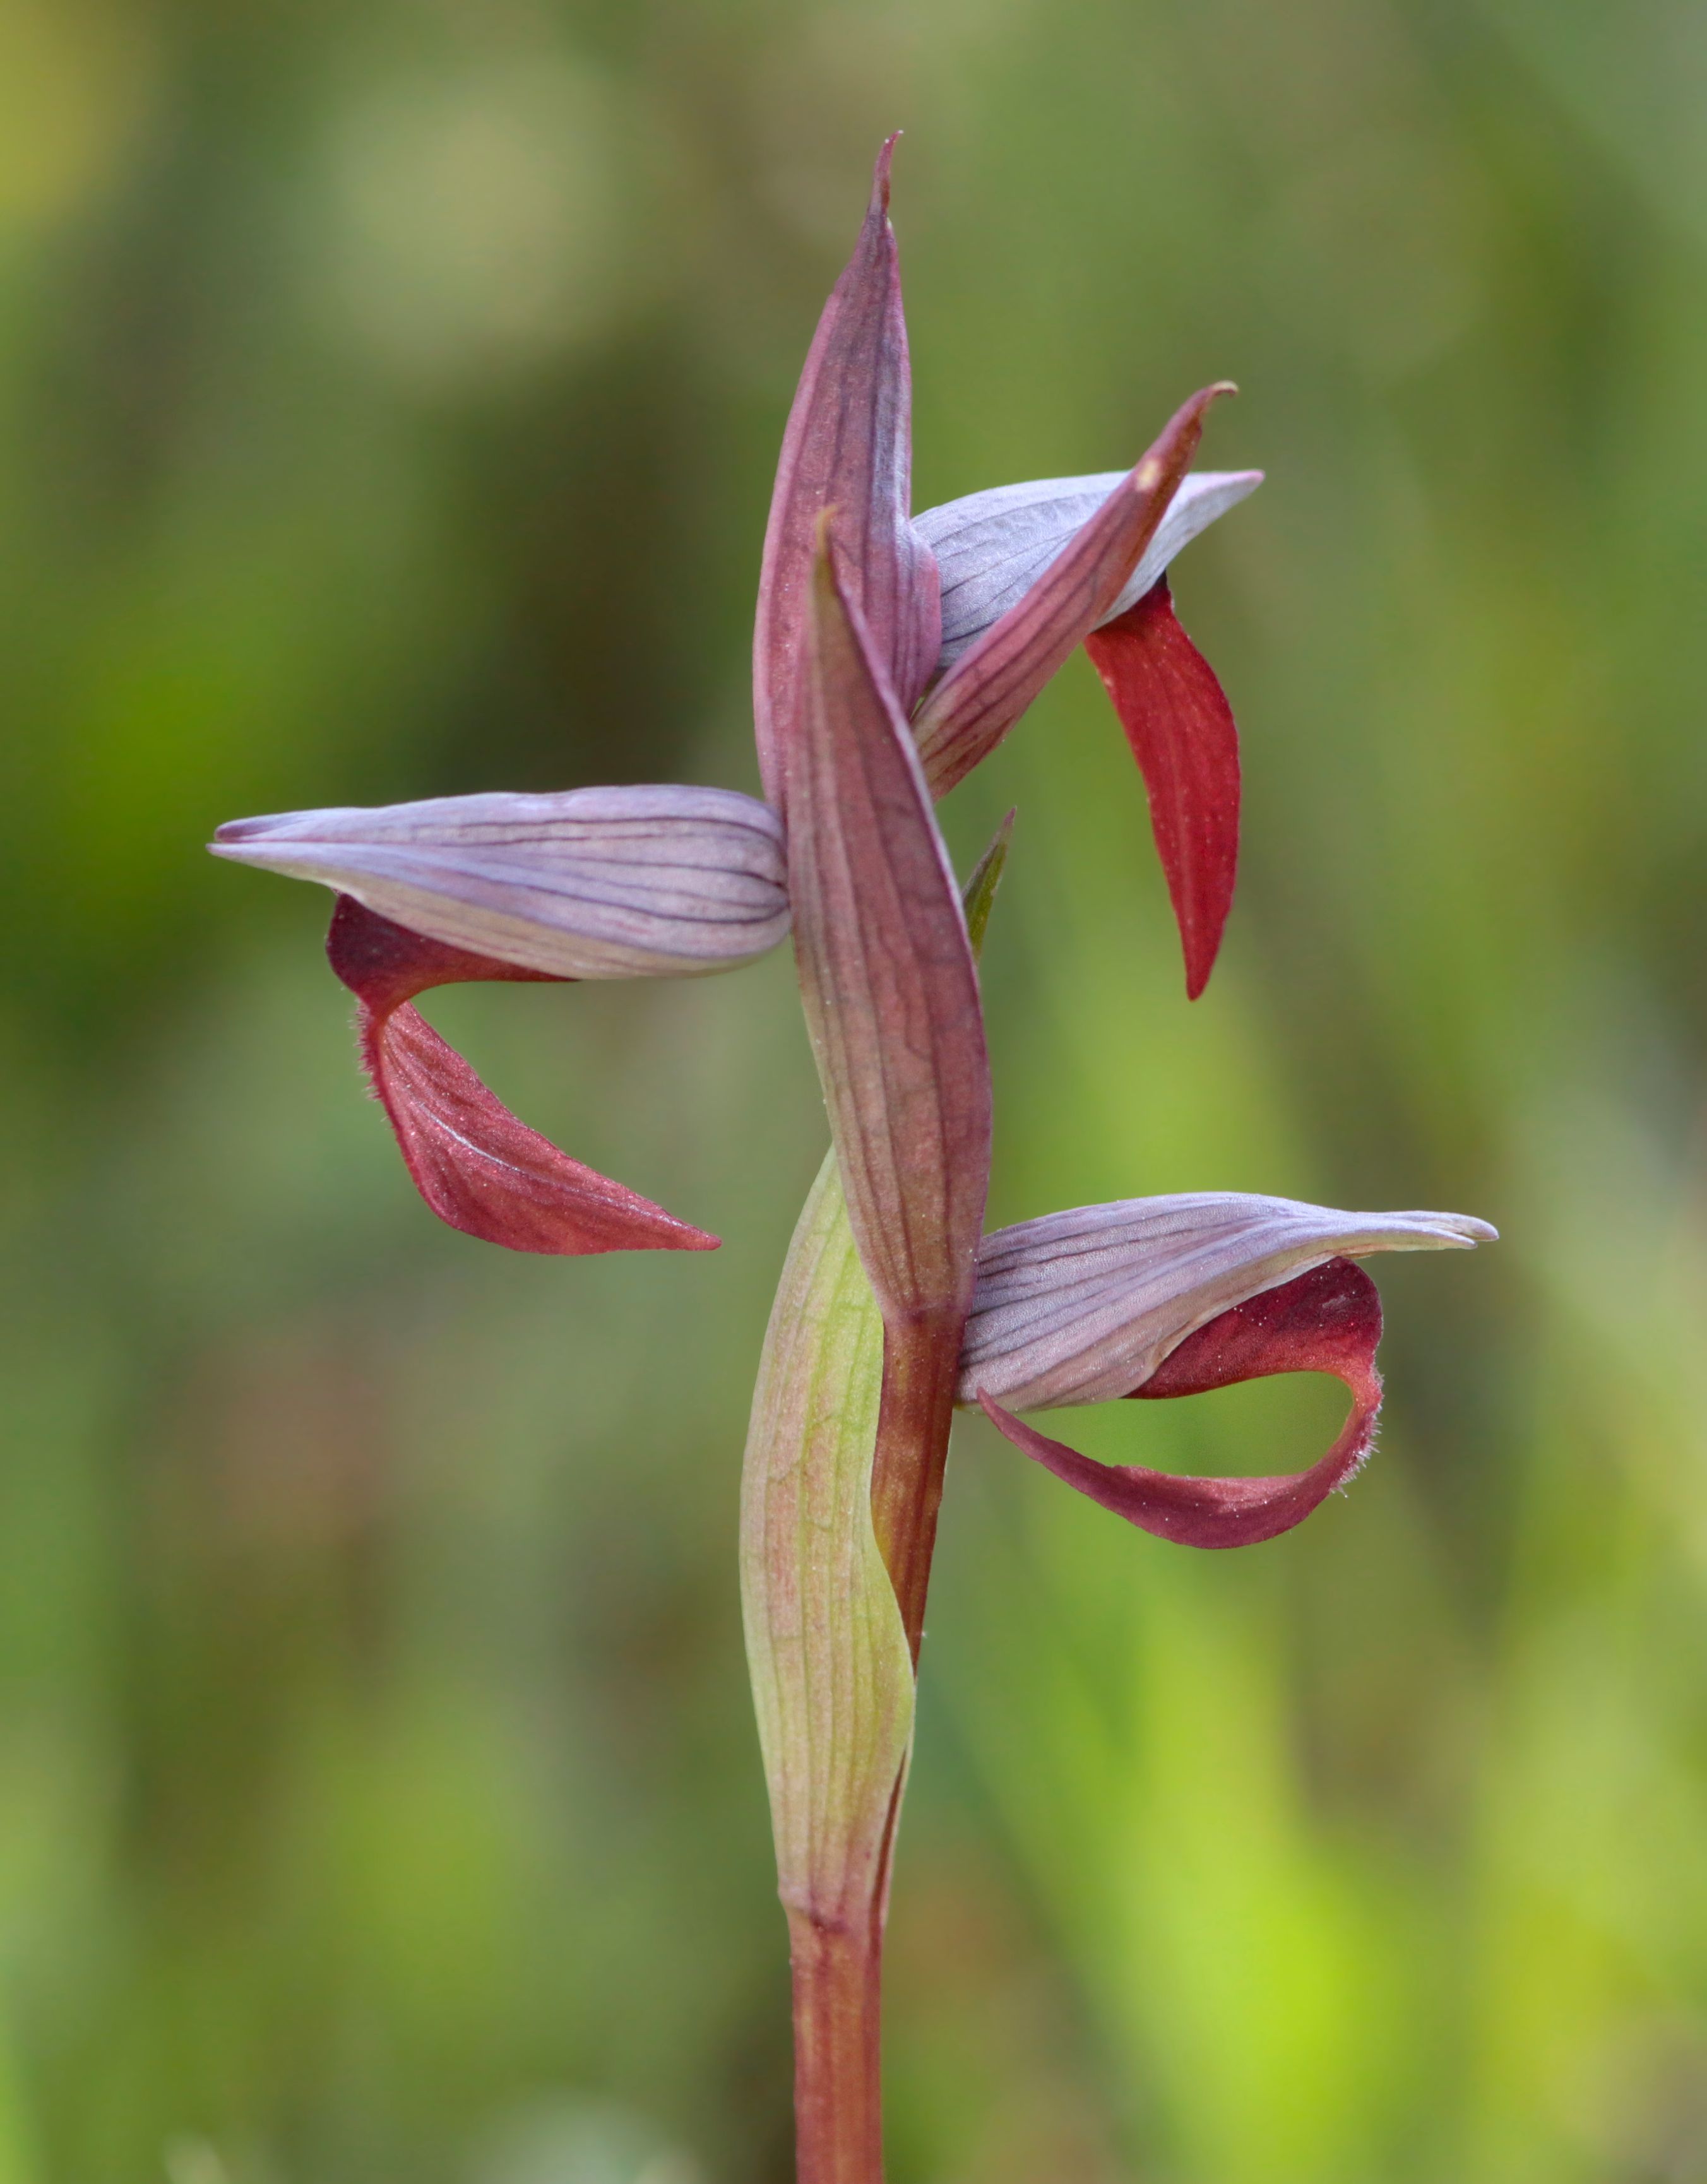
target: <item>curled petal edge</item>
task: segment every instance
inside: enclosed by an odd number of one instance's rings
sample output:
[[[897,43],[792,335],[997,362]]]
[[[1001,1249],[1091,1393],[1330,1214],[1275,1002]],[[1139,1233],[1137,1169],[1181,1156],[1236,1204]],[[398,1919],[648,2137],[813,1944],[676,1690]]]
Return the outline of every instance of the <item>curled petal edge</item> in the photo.
[[[516,1251],[566,1256],[646,1249],[710,1250],[720,1240],[566,1155],[510,1112],[410,1004],[414,995],[431,987],[472,980],[560,981],[413,933],[346,895],[339,895],[327,939],[327,957],[336,975],[357,996],[360,1051],[371,1088],[387,1115],[411,1178],[430,1209],[450,1226],[477,1238]]]
[[[1278,1373],[1320,1371],[1342,1379],[1353,1396],[1353,1410],[1332,1447],[1314,1466],[1295,1474],[1253,1478],[1195,1478],[1096,1462],[1025,1424],[980,1389],[978,1401],[990,1420],[1015,1447],[1101,1506],[1156,1537],[1213,1551],[1260,1543],[1291,1529],[1356,1474],[1372,1450],[1382,1387],[1374,1359],[1382,1329],[1376,1285],[1353,1262],[1336,1258],[1232,1307],[1187,1337],[1131,1396],[1149,1400],[1184,1396]]]

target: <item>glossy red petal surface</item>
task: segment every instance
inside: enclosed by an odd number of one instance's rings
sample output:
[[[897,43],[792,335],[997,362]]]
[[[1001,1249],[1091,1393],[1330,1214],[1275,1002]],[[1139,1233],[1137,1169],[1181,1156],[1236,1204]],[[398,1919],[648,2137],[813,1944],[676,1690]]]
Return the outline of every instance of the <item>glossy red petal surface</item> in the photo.
[[[1146,783],[1155,838],[1180,933],[1190,999],[1201,994],[1212,971],[1233,898],[1238,853],[1241,783],[1238,737],[1230,708],[1213,671],[1180,627],[1165,577],[1126,612],[1086,637],[1085,647],[1108,692]]]
[[[659,1206],[572,1159],[518,1120],[408,1003],[382,1016],[363,1010],[362,1053],[374,1089],[388,1114],[411,1177],[428,1206],[445,1222],[465,1233],[513,1250],[568,1256],[639,1249],[715,1249],[719,1240],[679,1221]]]
[[[1102,1507],[1157,1536],[1209,1550],[1255,1544],[1290,1529],[1354,1475],[1370,1451],[1381,1402],[1381,1382],[1373,1361],[1382,1329],[1380,1301],[1374,1283],[1353,1262],[1338,1258],[1225,1312],[1185,1339],[1134,1396],[1151,1399],[1187,1396],[1275,1373],[1321,1371],[1342,1379],[1354,1399],[1352,1414],[1328,1453],[1305,1472],[1270,1477],[1203,1479],[1099,1463],[1029,1427],[987,1396],[979,1398],[985,1412],[1014,1446]]]
[[[716,1248],[720,1240],[565,1154],[509,1111],[409,1003],[409,996],[442,983],[496,978],[531,982],[546,977],[417,936],[346,897],[339,897],[326,948],[334,971],[358,998],[361,1055],[372,1089],[386,1112],[410,1175],[429,1207],[449,1224],[476,1238],[518,1251],[570,1256],[624,1250]]]
[[[867,213],[854,253],[824,308],[801,374],[784,437],[766,537],[755,634],[754,682],[756,736],[765,798],[783,811],[803,697],[812,559],[818,521],[834,510],[843,582],[903,710],[911,709],[935,666],[940,642],[940,591],[934,557],[911,522],[911,381],[896,244],[888,216],[893,136],[879,153]]]

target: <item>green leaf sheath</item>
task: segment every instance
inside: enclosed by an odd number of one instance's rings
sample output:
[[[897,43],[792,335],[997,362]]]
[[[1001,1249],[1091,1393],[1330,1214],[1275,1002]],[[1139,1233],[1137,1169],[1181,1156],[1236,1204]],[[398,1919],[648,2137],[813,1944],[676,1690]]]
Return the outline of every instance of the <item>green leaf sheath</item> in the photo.
[[[883,1368],[883,1326],[851,1233],[834,1153],[828,1154],[801,1213],[784,1266],[761,1357],[745,1457],[741,1515],[742,1589],[748,1653],[771,1803],[781,1897],[789,1919],[796,2035],[796,2095],[800,2184],[875,2184],[882,2177],[879,2045],[879,1969],[889,1849],[911,1739],[914,1692],[912,1659],[895,1596],[873,1529],[871,1483]]]

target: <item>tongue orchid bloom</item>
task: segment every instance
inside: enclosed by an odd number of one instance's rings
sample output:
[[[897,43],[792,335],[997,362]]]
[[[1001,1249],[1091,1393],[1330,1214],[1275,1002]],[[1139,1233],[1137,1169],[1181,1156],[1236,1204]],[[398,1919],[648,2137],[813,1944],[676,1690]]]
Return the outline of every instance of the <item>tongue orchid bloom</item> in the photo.
[[[472,980],[579,980],[706,973],[739,967],[775,946],[788,929],[780,829],[767,806],[734,792],[686,787],[594,788],[555,795],[484,794],[367,809],[343,808],[228,822],[210,846],[221,856],[327,884],[338,896],[327,945],[332,969],[357,997],[362,1061],[421,1195],[439,1217],[466,1233],[516,1249],[572,1256],[622,1249],[711,1249],[718,1240],[569,1157],[513,1117],[410,1006],[416,994],[439,984]]]
[[[1382,1326],[1375,1287],[1353,1261],[1376,1251],[1468,1248],[1495,1236],[1488,1224],[1468,1217],[1420,1212],[1357,1215],[1280,1199],[1236,1194],[1200,1194],[1107,1203],[1034,1220],[985,1236],[979,1249],[979,1279],[961,1359],[960,1399],[978,1404],[1015,1446],[1106,1507],[1158,1535],[1208,1548],[1252,1544],[1291,1528],[1357,1473],[1372,1447],[1381,1386],[1373,1362]],[[1327,1372],[1344,1380],[1354,1399],[1351,1418],[1327,1455],[1304,1474],[1257,1479],[1178,1479],[1140,1468],[1099,1465],[1027,1427],[1006,1407],[1051,1408],[1120,1398],[1183,1396],[1281,1372]]]
[[[1164,1538],[1208,1548],[1265,1540],[1298,1522],[1364,1461],[1379,1407],[1380,1301],[1357,1260],[1380,1251],[1467,1248],[1494,1231],[1456,1214],[1360,1214],[1234,1193],[1116,1201],[984,1234],[993,1109],[976,962],[1007,849],[1005,828],[961,897],[934,807],[995,749],[1081,643],[1101,675],[1141,771],[1194,998],[1211,974],[1233,894],[1239,830],[1239,744],[1225,694],[1174,616],[1166,571],[1176,554],[1260,483],[1260,473],[1191,471],[1216,383],[1187,399],[1130,471],[998,487],[912,515],[909,359],[889,198],[893,139],[882,148],[857,247],[823,310],[786,426],[762,558],[755,632],[754,722],[764,803],[722,789],[642,787],[483,796],[245,820],[219,829],[215,853],[332,888],[331,965],[357,998],[362,1059],[417,1185],[436,1213],[470,1234],[526,1251],[709,1248],[717,1240],[570,1159],[511,1116],[417,1014],[414,996],[443,983],[702,975],[746,964],[791,933],[833,1145],[790,1245],[761,1362],[742,1490],[743,1605],[795,1976],[799,2174],[804,2184],[880,2184],[877,1975],[936,1521],[953,1409],[978,1404],[1013,1445],[1105,1507]],[[1205,1480],[1093,1462],[1020,1421],[1016,1410],[1189,1394],[1279,1372],[1329,1372],[1346,1383],[1353,1410],[1330,1451],[1306,1472]]]

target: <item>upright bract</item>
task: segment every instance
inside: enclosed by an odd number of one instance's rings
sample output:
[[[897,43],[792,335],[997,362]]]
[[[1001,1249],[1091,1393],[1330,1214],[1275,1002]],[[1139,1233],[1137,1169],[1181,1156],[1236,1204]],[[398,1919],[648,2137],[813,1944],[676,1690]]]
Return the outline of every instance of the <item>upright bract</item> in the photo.
[[[1196,393],[1175,415],[1157,442],[1018,600],[957,657],[922,708],[916,725],[922,757],[936,794],[945,794],[991,753],[1081,642],[1114,611],[1185,475],[1202,435],[1203,415],[1217,396],[1235,391],[1227,382]]]
[[[911,524],[911,381],[895,241],[888,215],[894,136],[878,155],[869,206],[856,251],[826,304],[801,375],[784,439],[765,543],[755,635],[753,705],[761,775],[768,800],[786,811],[791,741],[802,703],[810,608],[809,573],[819,517],[834,509],[847,593],[869,631],[898,703],[910,710],[935,669],[941,633],[938,586],[932,552]]]
[[[992,1108],[976,973],[958,895],[910,735],[825,551],[815,566],[807,677],[792,772],[789,861],[802,994],[848,1201],[851,1226],[884,1321],[885,1362],[873,1489],[879,1533],[913,1645],[918,1643],[963,1325],[970,1306],[989,1173]]]

